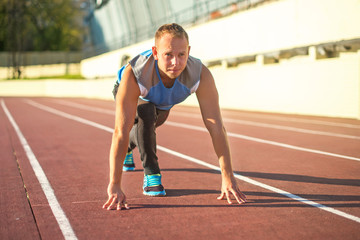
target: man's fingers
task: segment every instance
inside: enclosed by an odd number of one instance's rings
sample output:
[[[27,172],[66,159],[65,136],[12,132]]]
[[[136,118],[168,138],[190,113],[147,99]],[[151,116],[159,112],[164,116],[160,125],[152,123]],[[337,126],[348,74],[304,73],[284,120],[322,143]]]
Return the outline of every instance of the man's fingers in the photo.
[[[126,196],[121,189],[121,187],[117,184],[115,184],[109,183],[108,188],[108,198],[107,202],[103,205],[103,208],[109,210],[121,210],[122,208],[129,209],[129,207],[126,201]]]
[[[126,210],[130,209],[130,208],[126,200],[126,198],[124,195],[123,199],[118,201],[117,210],[128,209]]]
[[[108,207],[107,210],[112,210],[116,209],[117,202],[118,202],[116,197],[113,197],[113,199],[111,203]]]
[[[246,202],[246,196],[242,193],[239,191],[233,191],[232,193],[235,197],[238,203],[241,204]]]
[[[227,191],[223,191],[225,192],[220,193],[222,194],[216,199],[220,200],[224,200],[226,197],[227,202],[230,204],[232,204],[231,198],[229,192]]]
[[[105,204],[103,206],[104,209],[109,208],[107,207],[111,204],[112,200],[112,197],[109,197],[109,198]]]
[[[130,208],[127,202],[123,202],[123,204],[121,201],[119,204],[118,202],[117,209],[117,210],[121,210],[124,209],[129,210]]]
[[[232,204],[231,197],[231,196],[230,192],[233,194],[236,200],[239,204],[242,204],[246,202],[246,197],[240,190],[236,191],[234,190],[232,191],[226,191],[222,192],[220,196],[216,198],[219,200],[224,200],[226,196],[227,203]]]
[[[219,200],[223,200],[225,196],[225,194],[223,191],[220,196],[216,198]]]
[[[229,193],[227,190],[225,193],[227,200],[228,203],[231,204],[232,204],[231,198]]]
[[[118,202],[117,206],[117,210],[121,210],[122,208],[122,203],[120,202]]]

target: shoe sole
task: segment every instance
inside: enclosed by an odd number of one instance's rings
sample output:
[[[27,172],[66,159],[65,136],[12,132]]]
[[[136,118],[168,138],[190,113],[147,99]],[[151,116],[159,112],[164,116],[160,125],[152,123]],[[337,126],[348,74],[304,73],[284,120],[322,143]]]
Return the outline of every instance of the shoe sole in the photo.
[[[147,192],[143,191],[143,194],[147,196],[156,197],[162,197],[166,195],[166,193],[164,189],[163,191],[157,192]]]

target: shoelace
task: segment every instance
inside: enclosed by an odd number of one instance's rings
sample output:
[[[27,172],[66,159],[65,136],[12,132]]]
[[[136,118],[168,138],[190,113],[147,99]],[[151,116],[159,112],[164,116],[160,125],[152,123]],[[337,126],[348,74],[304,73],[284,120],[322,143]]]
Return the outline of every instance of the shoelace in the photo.
[[[128,152],[130,153],[127,153],[126,158],[125,156],[124,164],[133,164],[134,163],[133,158],[132,152]]]
[[[157,186],[161,185],[161,175],[159,174],[155,174],[153,175],[145,175],[144,178],[144,186],[147,187]]]

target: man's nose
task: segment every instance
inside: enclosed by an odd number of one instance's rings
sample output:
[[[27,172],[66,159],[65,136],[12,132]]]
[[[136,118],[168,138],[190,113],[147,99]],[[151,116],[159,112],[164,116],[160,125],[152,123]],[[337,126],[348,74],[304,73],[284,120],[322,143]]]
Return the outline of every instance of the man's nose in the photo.
[[[178,63],[178,58],[177,57],[173,57],[171,62],[173,66],[174,65],[177,65]]]

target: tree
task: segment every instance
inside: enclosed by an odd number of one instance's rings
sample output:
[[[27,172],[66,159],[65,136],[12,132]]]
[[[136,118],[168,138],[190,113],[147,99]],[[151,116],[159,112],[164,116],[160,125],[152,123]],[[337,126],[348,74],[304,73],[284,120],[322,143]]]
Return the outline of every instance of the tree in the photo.
[[[81,11],[77,5],[79,1],[73,0],[0,0],[0,51],[12,51],[15,39],[20,39],[15,50],[26,51],[57,51],[80,50],[82,41],[82,24]]]
[[[21,60],[21,53],[25,51],[73,51],[80,50],[82,46],[82,18],[81,11],[78,5],[82,1],[76,0],[0,0],[0,51],[6,51],[11,52],[11,59],[9,63],[13,68],[13,77],[15,78],[16,73],[20,74],[19,68]]]
[[[36,36],[33,35],[31,44],[33,49],[37,51],[52,50],[79,50],[81,47],[81,39],[82,35],[81,26],[81,17],[79,21],[80,12],[79,8],[77,8],[72,0],[30,0],[32,1],[27,1],[26,14],[32,28],[32,32],[36,34]]]
[[[3,49],[11,52],[11,57],[8,64],[13,66],[13,78],[15,78],[17,72],[19,78],[20,76],[20,71],[19,66],[21,54],[19,54],[23,48],[22,40],[24,35],[24,1],[7,0],[0,0],[0,13],[1,17],[0,24],[0,45]]]

